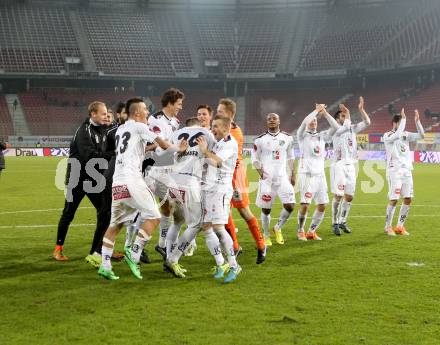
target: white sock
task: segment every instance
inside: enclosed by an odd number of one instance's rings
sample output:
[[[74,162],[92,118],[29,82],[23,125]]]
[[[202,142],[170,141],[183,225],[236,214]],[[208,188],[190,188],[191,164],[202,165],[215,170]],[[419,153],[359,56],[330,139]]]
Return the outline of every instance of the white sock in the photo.
[[[135,224],[131,224],[126,226],[126,232],[125,243],[125,247],[127,247],[131,246],[132,242],[137,229]]]
[[[265,238],[270,236],[269,230],[271,218],[270,214],[268,215],[267,215],[262,212],[261,213],[261,223]]]
[[[176,222],[176,221],[172,224],[171,224],[168,230],[166,237],[166,251],[167,255],[169,255],[176,245],[180,229],[183,224],[183,222]]]
[[[134,242],[131,248],[131,255],[134,262],[138,263],[140,259],[141,254],[145,246],[151,238],[151,235],[146,235],[146,237],[139,232],[136,237]]]
[[[400,209],[397,226],[402,227],[404,226],[404,223],[407,217],[409,210],[410,205],[402,204]]]
[[[321,212],[316,209],[313,215],[309,230],[309,231],[313,233],[316,232],[324,217],[325,212]]]
[[[101,252],[102,260],[101,267],[102,267],[107,270],[112,269],[111,258],[113,253],[114,247],[108,248],[110,247],[104,246],[102,246]]]
[[[228,261],[230,267],[235,268],[237,267],[237,264],[235,254],[233,247],[233,241],[232,239],[224,227],[221,229],[217,229],[216,232],[219,237],[222,244],[222,246],[225,250],[227,255]]]
[[[396,207],[389,204],[387,205],[386,216],[386,227],[388,227],[392,225],[392,221],[394,216],[395,209]]]
[[[341,214],[339,219],[339,223],[341,224],[346,223],[347,219],[351,206],[351,202],[345,201],[347,200],[343,200],[341,207]]]
[[[304,227],[307,217],[307,212],[303,215],[302,216],[299,210],[298,213],[298,227],[297,231],[300,232],[304,232]]]
[[[211,254],[214,256],[216,263],[217,266],[225,264],[224,263],[224,259],[221,252],[219,239],[218,238],[214,232],[212,228],[209,229],[204,231],[205,236],[206,244]]]
[[[158,243],[159,246],[163,248],[166,247],[166,240],[167,234],[170,224],[170,217],[168,216],[161,216],[160,223],[160,235]]]
[[[333,198],[332,203],[332,224],[338,224],[339,212],[340,211],[341,199],[337,200],[336,198]]]
[[[281,230],[282,226],[286,223],[292,212],[287,211],[285,208],[283,208],[280,213],[278,222],[277,223],[274,228],[276,231]]]
[[[200,231],[200,227],[188,227],[178,239],[177,243],[176,244],[172,249],[169,256],[167,252],[167,261],[171,263],[177,263],[183,254],[186,249],[194,239],[199,231]],[[214,235],[216,238],[215,234]]]

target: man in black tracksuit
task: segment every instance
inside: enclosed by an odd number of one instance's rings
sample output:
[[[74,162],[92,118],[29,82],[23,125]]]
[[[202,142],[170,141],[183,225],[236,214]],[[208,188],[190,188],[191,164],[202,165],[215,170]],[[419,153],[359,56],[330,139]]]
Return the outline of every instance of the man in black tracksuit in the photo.
[[[94,239],[92,245],[92,251],[100,249],[102,238],[110,222],[110,207],[102,204],[108,199],[102,197],[106,184],[106,180],[103,174],[108,167],[108,163],[115,154],[115,143],[108,140],[108,135],[109,127],[105,125],[107,114],[107,109],[104,103],[100,102],[92,102],[89,106],[89,118],[78,128],[70,145],[70,154],[66,177],[66,184],[67,190],[65,204],[59,223],[58,227],[56,247],[53,253],[54,259],[58,261],[65,261],[69,258],[63,254],[62,250],[69,226],[82,199],[87,196],[97,211],[97,224]]]
[[[1,177],[1,173],[5,168],[5,161],[4,157],[3,150],[6,150],[7,146],[7,143],[3,142],[0,139],[0,175]]]

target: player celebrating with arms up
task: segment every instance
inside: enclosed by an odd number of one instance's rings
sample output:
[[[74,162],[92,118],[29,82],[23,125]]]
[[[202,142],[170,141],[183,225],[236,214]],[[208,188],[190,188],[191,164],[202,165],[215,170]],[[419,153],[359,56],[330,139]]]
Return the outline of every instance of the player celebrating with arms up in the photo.
[[[406,117],[403,107],[400,115],[394,115],[392,121],[393,129],[383,135],[385,145],[387,160],[386,176],[387,176],[389,192],[389,202],[386,212],[386,218],[385,233],[390,236],[395,236],[396,234],[405,235],[409,235],[404,226],[405,219],[406,220],[413,195],[413,180],[412,173],[413,167],[409,145],[409,143],[424,138],[424,130],[421,124],[418,109],[415,110],[415,122],[418,133],[413,133],[405,131]],[[392,227],[392,222],[397,202],[400,197],[404,199],[400,209],[397,226],[394,230]]]
[[[293,210],[295,202],[295,196],[294,187],[295,183],[293,139],[291,135],[280,131],[280,120],[278,115],[274,113],[269,113],[266,118],[268,131],[256,138],[254,142],[254,148],[252,152],[252,162],[260,176],[258,191],[256,201],[256,205],[262,209],[261,220],[265,238],[264,239],[267,246],[272,246],[269,230],[271,207],[277,194],[283,205],[278,221],[273,230],[275,235],[275,239],[278,244],[284,244],[284,240],[281,232],[281,228],[286,222]],[[287,168],[289,168],[290,174],[289,178]]]
[[[351,230],[346,223],[355,191],[356,183],[356,170],[355,165],[357,162],[357,145],[356,134],[362,131],[369,126],[371,122],[369,117],[364,108],[364,100],[362,96],[359,99],[359,105],[358,107],[362,117],[362,122],[355,125],[351,124],[350,112],[344,105],[340,104],[340,109],[334,116],[335,120],[342,126],[333,136],[333,146],[334,150],[333,163],[330,168],[331,184],[331,188],[334,195],[332,203],[332,219],[333,231],[335,235],[341,236],[341,229],[346,233],[351,233]]]
[[[331,115],[326,110],[324,104],[316,104],[315,110],[304,119],[297,131],[297,135],[300,152],[300,157],[298,169],[298,184],[301,201],[301,205],[298,214],[298,231],[297,236],[298,240],[306,241],[307,239],[314,240],[321,240],[316,232],[324,217],[325,206],[329,201],[327,193],[327,186],[324,167],[325,155],[325,143],[331,140],[332,133],[340,127]],[[304,226],[306,219],[309,206],[312,200],[318,205],[313,215],[309,230],[306,235],[304,232]],[[325,131],[317,132],[317,114],[325,117],[332,128]]]

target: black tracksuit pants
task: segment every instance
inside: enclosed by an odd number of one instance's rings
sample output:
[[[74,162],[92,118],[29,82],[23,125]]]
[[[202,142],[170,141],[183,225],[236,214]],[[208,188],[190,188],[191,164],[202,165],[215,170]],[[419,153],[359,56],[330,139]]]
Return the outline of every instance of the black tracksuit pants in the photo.
[[[64,208],[58,225],[57,240],[57,245],[63,245],[67,235],[68,229],[83,198],[87,196],[97,211],[97,224],[90,252],[91,255],[94,251],[101,252],[102,240],[110,222],[111,212],[111,184],[106,183],[106,187],[102,193],[89,193],[85,192],[81,183],[72,189],[71,194],[72,197],[70,201],[66,200]]]

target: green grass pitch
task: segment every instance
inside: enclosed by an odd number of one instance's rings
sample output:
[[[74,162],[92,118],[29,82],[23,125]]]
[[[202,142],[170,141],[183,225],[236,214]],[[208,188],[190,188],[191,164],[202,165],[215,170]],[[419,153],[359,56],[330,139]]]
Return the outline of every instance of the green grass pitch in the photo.
[[[349,223],[354,233],[337,238],[330,231],[330,204],[319,233],[324,241],[303,243],[295,240],[296,217],[297,209],[283,230],[286,241],[284,246],[274,245],[268,252],[267,260],[262,266],[255,265],[256,249],[245,224],[237,219],[238,236],[244,251],[239,259],[244,271],[233,284],[223,286],[212,279],[210,273],[213,261],[205,246],[203,236],[198,237],[199,248],[194,256],[181,260],[189,272],[187,279],[177,279],[163,272],[160,258],[152,249],[157,239],[157,234],[149,248],[153,263],[142,267],[144,281],[136,281],[124,263],[114,263],[114,270],[122,278],[116,282],[106,281],[84,262],[94,231],[95,213],[89,202],[84,201],[68,234],[64,251],[72,260],[62,263],[51,260],[56,234],[56,227],[63,204],[63,193],[55,187],[55,171],[59,160],[55,158],[7,158],[7,167],[0,179],[0,344],[174,344],[179,345],[210,344],[372,344],[440,344],[440,234],[439,165],[416,165],[414,170],[415,200],[406,224],[411,236],[390,238],[383,234],[386,187],[377,193],[366,194],[361,191],[360,181],[368,181],[361,164],[357,191]],[[278,217],[280,205],[276,203],[272,213],[273,218]],[[117,242],[117,249],[122,250],[123,238],[122,233]],[[255,181],[255,172],[249,171],[250,179]],[[253,206],[254,213],[259,219],[259,211]]]

